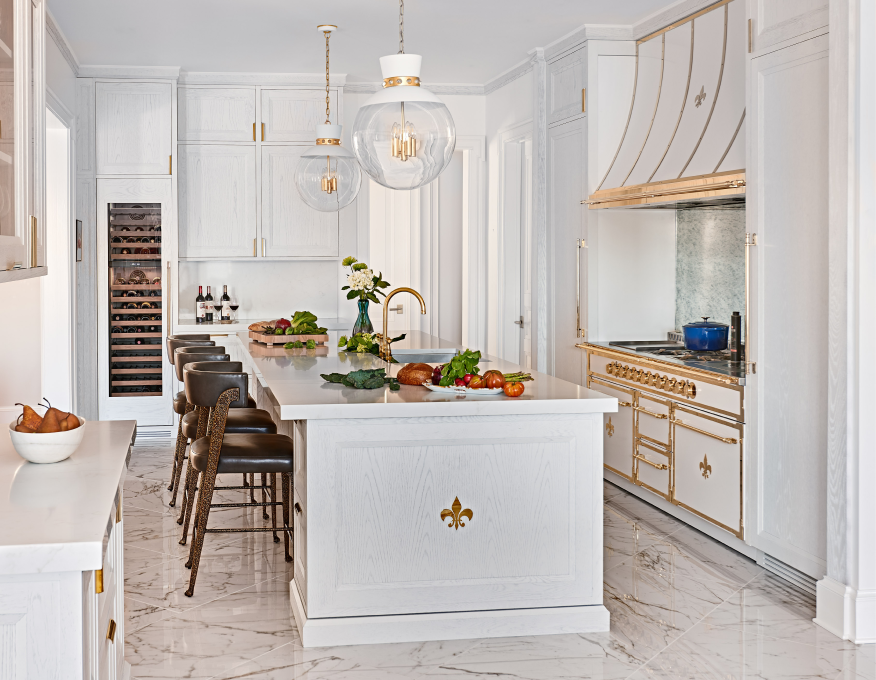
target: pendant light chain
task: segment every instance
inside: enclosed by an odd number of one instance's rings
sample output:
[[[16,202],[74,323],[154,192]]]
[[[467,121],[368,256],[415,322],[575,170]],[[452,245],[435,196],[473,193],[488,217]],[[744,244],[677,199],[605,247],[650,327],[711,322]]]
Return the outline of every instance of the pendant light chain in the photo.
[[[330,124],[330,106],[329,83],[329,45],[330,31],[325,31],[324,33],[326,41],[326,124]]]
[[[398,54],[404,54],[404,0],[400,0],[400,8],[399,31],[399,36],[400,40],[399,45],[399,50]]]

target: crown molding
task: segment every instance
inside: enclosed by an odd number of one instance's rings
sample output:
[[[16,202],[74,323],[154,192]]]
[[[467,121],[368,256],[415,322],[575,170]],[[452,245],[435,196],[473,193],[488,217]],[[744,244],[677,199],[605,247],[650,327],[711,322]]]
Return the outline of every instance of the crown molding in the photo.
[[[589,40],[633,40],[633,27],[629,25],[617,25],[585,24],[544,47],[545,59],[549,61],[572,49],[577,47]]]
[[[435,94],[440,95],[456,95],[481,96],[486,94],[484,85],[472,84],[457,84],[425,83],[424,87]],[[350,83],[344,87],[345,93],[362,94],[373,94],[383,89],[382,83]]]
[[[632,26],[632,39],[638,40],[668,26],[701,10],[716,4],[717,0],[678,0],[672,4],[659,10],[641,20]]]
[[[533,55],[490,80],[485,84],[484,88],[485,94],[489,94],[514,81],[531,71],[533,67],[535,56]]]
[[[64,58],[76,76],[80,76],[80,64],[73,50],[49,9],[46,6],[46,31],[53,40]]]
[[[180,67],[143,66],[85,65],[79,67],[79,77],[89,78],[150,79],[179,79]]]
[[[261,85],[290,86],[325,86],[325,73],[256,73],[234,72],[196,72],[184,71],[179,74],[179,84],[184,85],[246,85],[250,86]],[[346,87],[346,74],[339,74],[331,73],[330,78],[331,87]]]

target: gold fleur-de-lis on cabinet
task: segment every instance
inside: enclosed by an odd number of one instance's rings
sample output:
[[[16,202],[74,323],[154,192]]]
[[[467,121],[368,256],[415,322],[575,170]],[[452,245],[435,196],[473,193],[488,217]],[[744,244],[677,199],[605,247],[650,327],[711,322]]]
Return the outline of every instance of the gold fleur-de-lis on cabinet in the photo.
[[[695,96],[695,107],[699,108],[706,98],[706,94],[704,90],[704,85],[701,89],[700,93]]]
[[[605,426],[606,434],[607,432],[608,437],[612,437],[615,429],[614,425],[612,424],[611,417],[609,417],[608,421]]]
[[[699,468],[704,478],[708,479],[712,471],[712,466],[708,462],[707,457],[705,454],[703,461],[699,463]]]
[[[457,530],[461,526],[465,528],[466,524],[460,520],[466,517],[470,522],[473,517],[473,511],[470,509],[463,509],[458,497],[456,497],[450,509],[444,509],[441,513],[441,520],[450,519],[451,521],[447,526]]]

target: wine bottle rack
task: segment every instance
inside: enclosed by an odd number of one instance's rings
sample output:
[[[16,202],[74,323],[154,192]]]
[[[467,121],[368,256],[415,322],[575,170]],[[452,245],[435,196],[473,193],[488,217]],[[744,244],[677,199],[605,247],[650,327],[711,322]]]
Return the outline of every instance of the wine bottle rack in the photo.
[[[109,214],[108,227],[109,307],[109,392],[111,397],[139,397],[162,396],[164,298],[164,284],[161,264],[162,252],[161,209],[159,203],[128,204],[112,203],[108,205]]]

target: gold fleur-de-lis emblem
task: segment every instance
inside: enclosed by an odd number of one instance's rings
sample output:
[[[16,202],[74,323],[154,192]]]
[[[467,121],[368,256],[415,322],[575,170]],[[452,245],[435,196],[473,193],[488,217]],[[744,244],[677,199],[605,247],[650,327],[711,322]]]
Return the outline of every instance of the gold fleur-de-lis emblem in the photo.
[[[707,95],[704,90],[704,86],[703,85],[699,94],[695,96],[695,105],[698,109],[705,100]]]
[[[708,479],[712,471],[712,466],[708,462],[707,457],[705,454],[703,461],[699,463],[699,468],[704,478]]]
[[[441,511],[441,520],[450,519],[451,521],[447,526],[457,530],[461,526],[466,526],[465,522],[460,521],[463,517],[471,521],[473,517],[473,511],[470,509],[463,509],[458,497],[456,497],[450,509],[445,509]]]
[[[606,434],[607,432],[608,437],[612,437],[615,430],[615,428],[611,421],[611,417],[609,417],[608,421],[605,426]]]

